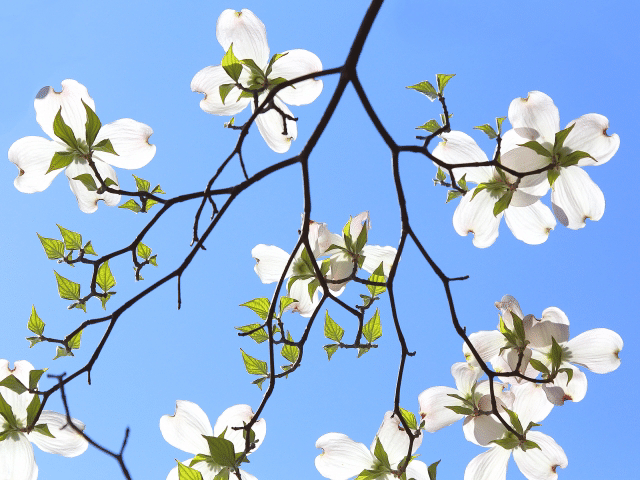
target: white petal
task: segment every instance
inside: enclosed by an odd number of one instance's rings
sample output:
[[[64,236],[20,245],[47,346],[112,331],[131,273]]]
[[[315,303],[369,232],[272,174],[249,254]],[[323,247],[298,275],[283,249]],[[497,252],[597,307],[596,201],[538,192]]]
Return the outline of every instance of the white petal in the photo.
[[[486,248],[493,244],[498,237],[500,221],[504,212],[499,213],[497,217],[493,215],[493,209],[497,199],[492,196],[487,190],[482,190],[472,199],[475,188],[467,193],[461,200],[453,216],[453,224],[456,231],[460,236],[466,236],[469,232],[474,234],[473,245],[479,248]]]
[[[514,314],[522,320],[524,320],[525,315],[524,315],[518,302],[516,298],[510,295],[504,295],[499,302],[495,302],[495,306],[500,310],[500,314],[504,322],[509,329],[513,330],[514,328],[513,318],[512,314]]]
[[[527,439],[532,441],[539,445],[540,449],[535,448],[529,449],[525,452],[518,448],[514,449],[514,459],[522,474],[530,480],[555,480],[558,476],[556,472],[557,467],[565,468],[568,464],[568,460],[562,448],[549,436],[537,431],[530,431],[527,435]]]
[[[115,167],[127,169],[136,169],[144,166],[151,161],[156,152],[156,146],[149,144],[149,138],[154,131],[147,125],[129,118],[125,118],[102,126],[98,134],[94,143],[95,144],[105,139],[109,139],[117,155],[101,152],[93,153],[95,157]]]
[[[498,355],[499,351],[505,344],[505,338],[502,333],[496,330],[490,331],[482,331],[473,333],[469,335],[469,339],[484,362],[490,361]],[[477,363],[466,343],[463,343],[463,352],[467,361],[476,367]]]
[[[227,408],[218,418],[213,430],[213,436],[219,436],[226,428],[225,439],[232,441],[236,453],[244,451],[245,445],[245,441],[243,437],[243,430],[236,430],[232,427],[241,427],[250,422],[254,415],[250,405],[240,404]],[[266,423],[265,419],[260,419],[254,424],[253,429],[256,441],[256,448],[250,452],[252,453],[263,443],[266,433]]]
[[[457,164],[479,162],[487,162],[488,158],[473,139],[473,138],[461,131],[453,131],[442,134],[443,142],[440,142],[433,151],[433,155],[437,158],[445,162],[453,165]],[[481,183],[489,181],[493,178],[494,170],[488,166],[481,167],[466,167],[453,169],[455,177],[458,181],[464,174],[467,182]]]
[[[208,418],[205,412],[196,404],[192,402],[179,399],[176,403],[176,410],[173,416],[165,415],[160,418],[160,429],[164,439],[170,444],[175,447],[186,452],[196,455],[201,453],[208,454],[209,450],[208,444],[202,435],[212,436],[213,432]]]
[[[531,205],[522,207],[509,206],[505,211],[505,219],[508,226],[516,238],[528,244],[536,245],[543,243],[547,240],[550,231],[554,229],[556,225],[556,221],[550,209],[539,200]]]
[[[529,172],[547,166],[550,162],[549,158],[539,155],[534,150],[524,147],[518,147],[508,152],[501,155],[501,163],[506,166],[518,172]],[[538,174],[522,177],[517,192],[524,193],[533,199],[526,203],[517,203],[517,198],[515,194],[510,205],[517,206],[525,206],[532,203],[540,197],[544,196],[550,188],[547,178],[547,172],[543,172]]]
[[[495,446],[487,451],[475,457],[468,465],[465,470],[464,480],[502,480],[506,479],[506,473],[509,458],[511,454],[511,450],[507,450],[499,446]]]
[[[3,480],[36,480],[38,476],[38,468],[35,461],[31,444],[25,435],[18,433],[9,436],[4,440],[0,442],[0,478]]]
[[[288,296],[297,300],[297,302],[293,302],[287,307],[286,311],[299,312],[301,316],[308,318],[313,314],[319,302],[319,295],[320,287],[315,291],[312,298],[310,299],[308,287],[314,278],[310,278],[305,280],[296,280],[292,285],[288,293]]]
[[[46,174],[55,153],[61,151],[66,151],[66,148],[57,142],[40,137],[29,136],[20,139],[13,143],[10,148],[8,154],[9,160],[15,164],[19,170],[19,174],[14,181],[14,186],[20,191],[24,193],[31,193],[43,191],[50,185],[53,180],[63,169],[59,169]]]
[[[364,211],[352,218],[351,217],[349,233],[354,241],[357,239],[363,228],[364,222],[367,222],[367,228],[369,231],[371,227],[370,222],[370,217],[368,211]]]
[[[279,281],[290,255],[279,247],[271,245],[260,244],[252,249],[251,254],[256,261],[256,265],[254,266],[254,270],[264,284],[272,283]]]
[[[0,392],[5,400],[11,407],[15,417],[21,422],[26,422],[27,414],[27,408],[33,398],[33,394],[25,392],[19,395],[15,392],[5,387],[0,387]],[[29,387],[29,372],[35,368],[27,360],[15,361],[13,370],[9,368],[9,361],[2,359],[0,362],[0,381],[9,375],[13,375],[24,385]]]
[[[219,115],[234,115],[245,109],[251,100],[250,98],[239,98],[241,90],[235,87],[229,92],[223,104],[220,94],[219,87],[224,84],[234,83],[232,80],[220,65],[205,67],[197,73],[192,80],[191,85],[191,91],[202,93],[206,96],[200,102],[201,109],[208,113]]]
[[[562,168],[560,175],[554,183],[552,195],[552,205],[555,216],[562,224],[572,229],[579,229],[584,227],[586,218],[596,221],[600,219],[604,213],[605,207],[604,195],[600,189],[580,167],[576,166]]]
[[[463,432],[466,439],[471,442],[481,446],[489,446],[491,441],[501,438],[504,434],[506,430],[505,428],[494,415],[481,415],[476,417],[471,416],[467,416],[463,424]],[[491,408],[489,404],[488,409]],[[504,414],[506,417],[506,412]]]
[[[305,75],[322,70],[322,64],[319,58],[313,53],[309,51],[301,49],[295,49],[283,52],[284,56],[275,61],[271,72],[268,78],[273,79],[280,77],[289,80]],[[278,92],[277,96],[284,102],[291,105],[303,105],[311,103],[319,96],[322,91],[323,85],[321,80],[309,79],[286,88]]]
[[[361,253],[366,256],[365,257],[362,267],[367,272],[372,273],[379,267],[380,263],[383,263],[384,276],[388,276],[392,265],[395,259],[397,252],[395,248],[388,246],[383,247],[376,245],[365,245]]]
[[[412,478],[416,480],[429,480],[430,478],[427,465],[423,462],[418,460],[413,460],[408,466],[406,470],[408,480]]]
[[[517,414],[522,425],[525,430],[530,422],[539,423],[547,417],[553,408],[553,404],[548,400],[542,385],[529,382],[524,382],[523,384],[513,386],[512,390],[516,397],[513,405],[513,409]]]
[[[333,234],[328,229],[326,223],[322,223],[310,221],[308,238],[312,249],[313,255],[317,258],[323,256],[326,250],[332,243]]]
[[[359,474],[362,470],[373,467],[374,460],[370,452],[364,444],[355,442],[345,435],[340,433],[327,433],[319,438],[315,444],[316,448],[322,449],[323,453],[317,456],[315,460],[315,465],[320,474],[332,480],[345,480]]]
[[[377,435],[387,455],[392,468],[394,468],[407,456],[409,447],[409,438],[402,426],[398,415],[393,415],[393,411],[387,411],[385,415],[384,419],[378,431]],[[421,444],[423,436],[421,435],[415,438],[412,447],[412,455]],[[373,453],[376,443],[375,438],[370,448]]]
[[[118,204],[120,200],[120,195],[107,192],[98,195],[95,191],[89,191],[81,181],[73,179],[81,174],[90,174],[94,179],[95,184],[100,185],[94,174],[90,166],[86,163],[79,163],[74,161],[66,168],[65,173],[70,183],[70,187],[77,199],[80,209],[86,213],[94,213],[98,208],[97,204],[99,200],[103,200],[107,206],[114,206]],[[98,171],[103,179],[110,178],[117,183],[117,178],[115,170],[109,165],[97,159],[96,158],[95,164]]]
[[[465,395],[470,395],[472,389],[475,385],[478,379],[483,375],[483,371],[479,368],[470,365],[466,362],[459,362],[452,365],[451,369],[451,373],[454,378],[457,388],[464,398]]]
[[[585,396],[587,391],[588,383],[586,375],[576,367],[568,363],[564,362],[560,368],[570,368],[573,372],[572,379],[568,383],[568,376],[565,372],[560,372],[552,384],[544,384],[543,386],[548,400],[555,405],[563,405],[565,401],[569,400],[575,402],[581,401]]]
[[[549,143],[553,145],[555,138],[555,133],[559,131],[559,113],[557,108],[550,97],[543,93],[538,91],[533,91],[528,94],[527,98],[516,98],[511,103],[508,112],[508,118],[513,127],[519,135],[528,137],[541,143]],[[539,136],[537,137],[531,135],[530,130],[537,132]]]
[[[283,117],[274,107],[265,113],[260,114],[256,119],[256,123],[262,136],[270,148],[278,153],[284,153],[288,151],[291,145],[291,142],[297,138],[297,122],[288,118],[283,120]],[[275,105],[283,112],[285,116],[294,117],[289,109],[279,98],[275,97],[273,100]],[[268,94],[264,93],[259,97],[259,103],[263,102]],[[255,107],[254,102],[251,102],[252,112],[255,111]],[[286,135],[284,132],[284,122],[286,122]]]
[[[42,450],[48,453],[57,454],[67,457],[75,457],[85,452],[88,447],[88,443],[86,439],[69,426],[65,415],[51,411],[43,411],[37,423],[39,424],[43,423],[47,424],[50,432],[56,438],[52,438],[33,431],[28,434],[28,439]],[[79,429],[84,430],[85,426],[82,422],[76,419],[72,419],[74,425],[76,425]]]
[[[552,346],[552,337],[559,343],[566,342],[569,338],[569,321],[565,313],[560,309],[556,307],[549,307],[543,311],[541,320],[534,320],[526,336],[533,348],[542,348]]]
[[[429,387],[419,395],[418,400],[420,408],[420,415],[425,424],[425,430],[431,433],[435,432],[442,428],[453,424],[465,415],[457,414],[446,406],[462,406],[462,402],[454,397],[449,396],[449,394],[461,395],[459,391],[453,388],[444,386]]]
[[[569,351],[569,357],[566,359],[572,363],[581,365],[596,373],[608,373],[618,368],[620,364],[619,352],[623,349],[623,339],[615,332],[605,328],[597,328],[585,332],[570,340],[566,345]]]
[[[573,129],[564,142],[564,146],[573,151],[583,151],[590,154],[594,159],[586,158],[580,160],[578,165],[582,166],[591,165],[601,165],[607,162],[617,151],[620,144],[620,140],[618,134],[608,135],[606,131],[609,127],[609,122],[607,118],[598,114],[587,114],[569,123],[567,127],[573,124],[575,125]]]
[[[242,9],[241,13],[231,9],[227,9],[218,17],[216,28],[216,37],[226,53],[232,43],[234,55],[240,60],[249,59],[253,59],[260,68],[265,68],[269,60],[269,49],[266,34],[266,29],[263,23],[249,9]]]
[[[58,139],[54,134],[53,125],[54,120],[60,108],[62,108],[61,115],[66,124],[71,127],[76,137],[86,139],[85,126],[87,116],[85,108],[82,101],[90,107],[95,113],[95,104],[93,100],[89,95],[85,86],[72,79],[68,79],[61,82],[62,88],[61,92],[57,92],[51,87],[43,87],[38,93],[34,102],[34,106],[36,111],[36,120],[46,134],[53,139]]]
[[[333,280],[341,280],[349,277],[352,273],[354,264],[350,257],[341,252],[330,257],[330,271],[327,276],[328,279]],[[339,295],[343,292],[347,282],[341,282],[343,283],[329,284],[328,285],[334,295]]]

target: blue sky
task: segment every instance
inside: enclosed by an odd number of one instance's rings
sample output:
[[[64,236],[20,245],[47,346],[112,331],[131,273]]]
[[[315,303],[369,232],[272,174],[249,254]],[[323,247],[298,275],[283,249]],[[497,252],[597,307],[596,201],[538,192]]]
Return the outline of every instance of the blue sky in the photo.
[[[637,96],[637,3],[565,2],[386,2],[363,51],[358,73],[375,109],[398,143],[415,144],[415,127],[439,115],[438,105],[404,87],[443,73],[457,74],[445,91],[454,128],[471,134],[488,154],[494,144],[472,127],[506,115],[510,100],[537,89],[551,96],[560,110],[561,126],[585,113],[603,113],[621,139],[620,150],[606,166],[586,170],[603,191],[608,205],[602,219],[574,232],[559,225],[544,244],[532,247],[516,240],[503,223],[497,243],[483,251],[472,246],[470,237],[458,237],[450,222],[457,203],[444,205],[445,189],[433,187],[434,166],[419,156],[402,155],[401,168],[412,224],[432,257],[451,276],[470,275],[453,289],[458,314],[469,332],[494,329],[498,316],[493,303],[507,293],[516,296],[526,313],[538,314],[551,305],[563,309],[570,319],[572,335],[597,327],[614,329],[625,340],[621,368],[605,376],[588,373],[589,389],[584,401],[554,409],[541,428],[563,447],[570,461],[561,479],[625,478],[635,465],[637,419],[632,414],[639,388],[630,376],[639,368],[636,299],[638,291],[638,215],[630,182],[638,175]],[[66,77],[87,85],[103,124],[126,116],[151,125],[157,153],[152,163],[136,173],[174,195],[201,190],[235,143],[237,133],[221,128],[227,118],[204,114],[189,87],[193,75],[205,66],[219,64],[224,52],[215,39],[215,20],[225,8],[250,8],[266,25],[271,53],[302,47],[317,54],[327,69],[343,63],[368,2],[259,2],[96,2],[27,0],[4,5],[1,22],[3,114],[0,118],[0,149],[5,151],[20,137],[43,134],[35,120],[32,99],[44,84],[58,89]],[[258,407],[262,395],[244,370],[239,349],[265,360],[267,349],[237,336],[233,327],[254,322],[254,315],[238,304],[273,293],[254,273],[250,249],[262,242],[290,250],[296,242],[303,202],[300,171],[295,167],[269,177],[239,197],[182,279],[183,307],[177,312],[176,284],[170,281],[124,314],[94,369],[90,387],[84,378],[68,386],[72,414],[87,423],[87,433],[107,448],[118,449],[126,426],[132,428],[125,459],[133,478],[165,478],[175,460],[190,457],[164,442],[158,427],[159,417],[173,412],[177,398],[194,401],[207,412],[212,423],[225,408],[241,402]],[[101,205],[96,214],[82,214],[62,177],[44,192],[26,196],[12,186],[17,168],[6,160],[0,170],[4,187],[0,191],[3,218],[0,358],[28,361],[53,373],[72,372],[84,365],[103,333],[101,325],[86,330],[77,356],[51,361],[56,348],[44,343],[28,349],[26,324],[33,303],[51,336],[62,337],[84,320],[104,315],[96,300],[86,313],[68,310],[57,294],[53,268],[87,288],[89,271],[48,262],[36,236],[57,237],[57,224],[81,233],[102,255],[128,244],[151,217]],[[320,320],[313,329],[300,371],[280,382],[263,415],[268,424],[266,440],[246,469],[260,479],[321,478],[313,465],[316,438],[333,430],[369,445],[392,402],[400,351],[386,297],[380,303],[383,333],[379,348],[356,360],[354,352],[340,351],[327,363]],[[350,87],[311,158],[313,217],[338,232],[350,215],[371,211],[370,243],[397,246],[400,227],[388,153]],[[451,385],[450,364],[462,360],[461,341],[453,331],[442,286],[411,244],[403,255],[396,286],[401,322],[411,350],[418,352],[407,364],[401,405],[417,413],[417,395],[430,386]],[[108,304],[112,309],[173,269],[188,252],[196,202],[174,207],[145,241],[158,255],[159,268],[144,270],[145,281],[135,283],[128,257],[111,262],[119,293]],[[438,479],[460,479],[469,460],[484,450],[465,441],[458,423],[426,438],[418,452],[427,464],[442,459]],[[35,451],[41,479],[118,478],[117,463],[91,448],[79,458],[67,459]],[[287,155],[298,153],[326,106],[338,78],[328,77],[322,94],[312,105],[292,108],[300,119],[298,139]],[[247,139],[244,157],[250,174],[288,156],[270,152],[256,130]],[[353,335],[350,316],[330,304],[329,314]],[[230,185],[242,179],[238,165],[231,165],[218,185]],[[304,321],[288,314],[288,328],[299,337]],[[354,285],[342,299],[354,305],[360,293]],[[135,188],[130,172],[118,171],[123,186]],[[507,478],[524,478],[512,463]],[[60,398],[52,398],[50,408],[61,411]]]

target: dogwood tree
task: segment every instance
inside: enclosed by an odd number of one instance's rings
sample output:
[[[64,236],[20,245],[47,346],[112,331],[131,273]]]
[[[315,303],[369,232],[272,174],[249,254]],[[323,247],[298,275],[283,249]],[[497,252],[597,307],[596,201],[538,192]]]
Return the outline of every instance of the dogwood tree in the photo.
[[[592,388],[582,367],[600,374],[614,372],[622,363],[618,297],[605,309],[615,315],[594,315],[597,303],[587,279],[608,274],[589,257],[574,257],[605,241],[588,236],[609,213],[604,200],[617,191],[598,186],[581,167],[615,163],[622,133],[606,102],[582,107],[562,129],[558,112],[568,110],[552,79],[539,86],[520,80],[517,90],[469,124],[464,109],[475,100],[468,82],[474,71],[453,72],[423,51],[447,50],[446,42],[416,46],[422,60],[410,62],[411,54],[375,55],[377,40],[398,37],[384,32],[389,4],[376,0],[360,11],[338,60],[327,39],[337,33],[324,24],[321,38],[305,41],[304,15],[298,18],[293,35],[279,17],[256,6],[206,9],[206,42],[194,42],[193,65],[180,74],[189,114],[172,112],[171,90],[151,99],[140,88],[135,102],[115,103],[125,85],[97,88],[73,71],[34,91],[35,117],[13,125],[7,147],[16,193],[6,212],[22,212],[20,225],[8,218],[11,233],[29,227],[32,240],[6,250],[23,264],[4,273],[25,291],[27,309],[19,300],[5,323],[19,324],[29,344],[4,339],[0,380],[0,479],[86,478],[98,456],[110,478],[230,479],[324,477],[334,479],[505,478],[511,455],[520,473],[533,480],[571,476],[573,435],[560,428],[577,401],[586,406],[577,422],[599,411],[589,405]],[[458,420],[462,427],[448,456],[436,448]],[[370,64],[403,77],[401,84],[367,76]],[[174,75],[183,66],[177,55],[164,55],[164,71]],[[77,203],[52,180],[64,170]],[[406,7],[398,31],[412,28],[412,7]],[[596,287],[616,290],[619,278],[611,275]],[[146,98],[166,115],[144,115]],[[94,428],[96,417],[103,417],[111,431]],[[398,120],[387,105],[410,113]],[[502,216],[510,231],[498,239]],[[137,169],[131,179],[113,169]],[[593,449],[605,448],[596,431]],[[407,49],[399,38],[392,52]],[[95,69],[109,62],[98,55]],[[35,136],[38,125],[49,138]],[[179,132],[172,124],[190,124]]]

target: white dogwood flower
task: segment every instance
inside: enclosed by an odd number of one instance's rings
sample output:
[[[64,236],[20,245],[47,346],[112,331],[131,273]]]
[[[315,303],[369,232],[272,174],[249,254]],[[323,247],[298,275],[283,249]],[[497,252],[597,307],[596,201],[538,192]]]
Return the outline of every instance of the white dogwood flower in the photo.
[[[108,192],[97,193],[96,189],[100,184],[86,157],[90,154],[102,179],[110,185],[118,186],[116,173],[112,166],[128,169],[137,169],[147,164],[155,156],[156,147],[147,143],[153,132],[149,126],[128,118],[118,120],[109,124],[98,126],[99,131],[88,132],[95,138],[87,138],[88,107],[95,113],[95,105],[85,86],[74,80],[68,79],[61,82],[62,90],[58,93],[51,87],[44,87],[38,93],[35,100],[36,120],[51,140],[40,137],[30,136],[22,138],[13,143],[8,152],[8,158],[19,168],[19,175],[14,181],[15,188],[24,193],[40,192],[46,189],[60,172],[64,170],[81,211],[91,214],[97,210],[97,202],[102,199],[108,206],[115,206],[120,200],[120,195]],[[59,123],[59,116],[70,131]],[[88,190],[87,182],[94,185]]]
[[[227,467],[217,464],[214,458],[215,454],[211,450],[211,446],[216,444],[216,438],[224,434],[222,438],[231,442],[235,453],[243,452],[245,448],[245,441],[241,427],[250,422],[253,417],[253,412],[249,405],[237,405],[227,408],[218,418],[213,429],[207,415],[198,405],[190,401],[178,400],[174,415],[165,415],[161,417],[159,426],[164,439],[173,446],[195,456],[181,463],[200,472],[204,480],[212,480]],[[255,448],[248,453],[254,453],[262,443],[266,434],[266,423],[265,419],[260,419],[253,426],[252,430],[255,435]],[[168,473],[167,480],[179,480],[178,465]],[[240,470],[243,480],[257,480],[254,476]]]
[[[385,414],[383,422],[369,450],[364,444],[354,441],[344,434],[338,433],[328,433],[320,437],[316,443],[316,448],[320,448],[323,452],[315,458],[315,465],[321,475],[332,480],[345,480],[359,475],[365,470],[378,473],[366,477],[381,480],[397,480],[397,476],[390,471],[397,469],[409,452],[409,438],[404,430],[398,417],[390,411]],[[406,470],[406,477],[418,480],[428,480],[429,476],[426,464],[418,460],[412,460]],[[422,442],[422,435],[414,439],[412,447],[412,455]]]
[[[559,222],[571,229],[579,229],[584,227],[586,218],[596,221],[602,217],[605,207],[604,194],[581,167],[603,164],[610,160],[619,148],[620,140],[618,134],[608,135],[609,122],[607,118],[598,114],[586,114],[571,122],[561,131],[558,109],[550,97],[540,91],[533,91],[525,98],[517,98],[512,101],[507,114],[513,129],[505,133],[502,142],[503,151],[520,156],[534,156],[545,165],[553,164],[554,168],[549,171],[548,178],[552,184],[552,205],[554,213]],[[549,181],[545,181],[544,185],[549,188]]]
[[[233,78],[224,67],[225,59],[223,65],[209,66],[196,73],[191,83],[191,90],[205,94],[205,98],[201,100],[200,105],[205,112],[218,115],[233,115],[240,112],[250,104],[253,112],[257,106],[252,91],[258,94],[258,105],[262,103],[272,88],[285,81],[322,70],[322,63],[316,55],[306,50],[300,49],[289,50],[271,57],[264,24],[247,8],[239,12],[228,8],[219,16],[216,27],[216,38],[226,52],[232,51],[236,61],[240,61]],[[280,154],[289,150],[291,143],[297,136],[297,125],[287,105],[302,105],[312,103],[322,91],[322,80],[309,79],[285,88],[277,93],[273,101],[273,107],[258,116],[256,120],[259,131],[270,148]]]
[[[508,226],[516,238],[529,244],[540,244],[547,240],[549,232],[555,227],[556,222],[549,208],[538,200],[547,191],[540,188],[539,176],[526,176],[519,180],[507,172],[502,172],[491,166],[461,167],[454,170],[455,177],[459,180],[464,176],[466,181],[479,184],[467,192],[461,200],[453,216],[453,224],[457,233],[465,237],[469,232],[474,234],[473,244],[479,248],[485,248],[493,244],[498,237],[500,222],[504,214]],[[488,162],[487,156],[470,136],[460,131],[453,131],[440,135],[444,139],[433,151],[434,156],[451,165],[470,163]],[[532,171],[544,165],[533,153],[529,155],[517,155],[506,153],[501,156],[501,164],[519,172]]]
[[[5,387],[0,387],[0,404],[4,404],[0,418],[0,479],[5,480],[36,480],[38,476],[38,468],[35,461],[32,442],[45,452],[70,457],[78,456],[87,449],[88,443],[84,437],[68,426],[66,416],[56,412],[43,410],[33,430],[27,432],[28,420],[28,408],[36,396],[26,391],[20,394]],[[8,360],[0,359],[0,382],[12,375],[25,386],[29,385],[30,372],[35,368],[26,360],[14,362],[14,370],[10,369]],[[79,429],[84,430],[84,423],[72,418],[73,422]]]

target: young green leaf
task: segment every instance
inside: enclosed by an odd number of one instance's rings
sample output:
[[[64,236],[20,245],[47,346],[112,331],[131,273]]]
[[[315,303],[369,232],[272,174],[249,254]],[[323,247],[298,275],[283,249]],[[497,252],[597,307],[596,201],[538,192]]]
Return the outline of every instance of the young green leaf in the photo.
[[[553,154],[559,154],[563,147],[564,142],[569,134],[575,126],[575,122],[573,124],[566,128],[560,131],[555,134],[555,139],[553,149]]]
[[[226,439],[212,436],[202,435],[207,440],[210,451],[210,456],[217,465],[222,466],[230,467],[235,465],[235,455],[234,446],[231,441]]]
[[[150,188],[150,182],[139,177],[138,177],[134,174],[133,174],[136,184],[138,191],[143,191],[148,192]]]
[[[488,136],[490,140],[491,139],[497,138],[498,135],[493,128],[493,127],[488,124],[482,124],[484,125],[472,127],[475,129],[483,131]]]
[[[341,342],[344,334],[344,329],[333,320],[329,315],[327,309],[325,316],[324,333],[325,337],[336,342]]]
[[[34,336],[36,337],[26,337],[26,340],[30,342],[30,348],[44,340],[39,336]]]
[[[439,166],[437,170],[436,178],[438,181],[443,182],[446,180],[446,174]]]
[[[70,147],[77,150],[77,140],[75,135],[73,131],[64,121],[61,114],[62,107],[60,107],[55,117],[53,125],[54,134]]]
[[[100,287],[105,293],[116,285],[115,277],[112,274],[107,261],[102,263],[98,269],[96,277],[96,284]]]
[[[136,251],[137,251],[137,255],[145,260],[148,260],[153,250],[146,245],[141,242],[139,243],[138,243]]]
[[[27,326],[29,330],[37,335],[42,335],[45,327],[45,323],[39,317],[36,312],[35,306],[32,305],[32,309],[30,317]]]
[[[0,387],[4,387],[14,392],[19,395],[20,395],[29,389],[19,380],[13,375],[9,375],[0,381]]]
[[[553,336],[552,338],[552,347],[550,353],[550,359],[552,363],[552,370],[555,371],[558,369],[562,361],[562,349]]]
[[[228,50],[225,54],[222,60],[221,65],[226,72],[234,81],[234,82],[238,82],[241,73],[243,68],[241,63],[236,57],[233,52],[233,43],[231,43]]]
[[[65,278],[61,276],[54,270],[56,278],[58,289],[59,294],[62,299],[73,300],[80,300],[80,285]]]
[[[261,319],[266,320],[269,312],[270,307],[270,303],[269,299],[265,298],[256,298],[249,301],[240,305],[240,306],[244,306],[249,308],[257,314]]]
[[[554,155],[550,152],[538,142],[536,141],[529,141],[523,144],[520,144],[520,146],[528,148],[534,151],[540,155],[543,156],[550,158]]]
[[[224,104],[226,98],[230,92],[235,86],[235,84],[231,83],[227,84],[223,84],[219,86],[219,94],[221,98],[222,103]]]
[[[281,317],[283,313],[288,306],[297,301],[298,300],[289,297],[283,296],[280,299],[280,305],[279,314]]]
[[[382,336],[382,332],[380,322],[379,309],[377,309],[373,316],[363,327],[362,333],[370,344],[376,340]]]
[[[265,72],[265,76],[268,77],[272,71],[273,65],[276,61],[282,57],[287,55],[288,53],[289,52],[282,54],[281,53],[277,53],[272,56]]]
[[[411,86],[407,86],[406,88],[415,90],[423,94],[428,97],[432,101],[438,98],[438,94],[433,86],[430,82],[426,81],[421,82]]]
[[[493,215],[497,217],[498,215],[509,207],[514,191],[509,191],[501,197],[496,202],[493,209]]]
[[[550,373],[547,367],[540,361],[533,358],[529,359],[529,364],[536,370],[548,376]]]
[[[378,437],[376,435],[376,443],[374,449],[374,455],[378,460],[384,468],[390,469],[390,464],[387,453],[385,451]]]
[[[49,260],[50,259],[54,259],[63,258],[65,255],[65,247],[63,242],[59,240],[55,239],[47,238],[41,236],[37,234],[40,241]]]
[[[37,370],[31,370],[29,373],[29,389],[31,390],[35,390],[41,377],[47,370],[46,367],[45,369]]]
[[[403,418],[411,430],[417,430],[418,426],[417,425],[417,421],[415,415],[411,412],[400,407],[400,412]]]
[[[365,354],[369,352],[370,348],[368,347],[358,348],[358,353],[357,358],[359,358]]]
[[[262,326],[257,323],[253,323],[255,324],[251,324],[239,327],[234,327],[238,330],[243,332],[247,332],[254,331],[248,335],[258,344],[268,340],[268,336],[264,328],[258,328]]]
[[[445,406],[445,408],[449,409],[455,413],[461,415],[473,415],[474,411],[470,408],[461,406]]]
[[[81,182],[85,187],[89,191],[95,191],[97,190],[97,186],[93,177],[91,174],[85,173],[72,178],[74,179]]]
[[[74,158],[75,154],[74,152],[56,152],[53,156],[48,169],[45,173],[46,174],[59,169],[64,168],[71,164]]]
[[[182,464],[180,461],[176,460],[178,466],[178,470],[179,480],[203,480],[201,472],[192,468]]]
[[[151,193],[158,194],[165,194],[166,192],[162,190],[163,189],[159,186],[161,185],[157,185],[152,191]]]
[[[91,241],[88,241],[83,248],[84,253],[87,254],[97,256],[97,254],[93,248]]]
[[[505,449],[510,450],[511,450],[517,447],[520,443],[518,439],[514,436],[507,436],[507,437],[500,439],[493,440],[489,443],[494,443],[500,446]]]
[[[502,132],[502,124],[506,117],[496,117],[496,123],[498,130],[498,132],[501,136]]]
[[[85,127],[86,141],[88,146],[91,147],[98,133],[101,128],[101,122],[98,117],[92,109],[81,99],[82,104],[84,105],[87,116]]]
[[[136,213],[140,213],[141,209],[140,205],[134,200],[133,199],[129,199],[128,201],[118,207],[121,208],[128,209]]]
[[[59,225],[57,225],[64,240],[66,248],[69,250],[80,250],[82,247],[82,238],[80,234],[71,231],[64,228]]]
[[[68,342],[69,348],[72,349],[79,349],[81,345],[81,339],[83,331],[84,330],[81,330],[73,336]]]
[[[93,145],[92,150],[96,151],[100,151],[118,156],[118,154],[114,149],[110,140],[108,139],[104,139],[97,143],[98,144]]]
[[[452,78],[456,75],[454,74],[437,74],[437,81],[439,94],[442,94],[444,89],[450,80]]]
[[[281,351],[281,355],[287,360],[293,364],[297,361],[299,354],[299,348],[296,346],[285,344]],[[287,332],[287,340],[293,342],[293,338],[291,336],[289,332]]]
[[[368,280],[372,282],[385,283],[386,281],[384,274],[384,270],[383,261],[374,271]],[[372,297],[378,296],[386,291],[386,287],[381,285],[367,285],[367,289],[368,289]]]
[[[550,186],[553,187],[554,184],[557,179],[560,175],[560,171],[559,170],[554,168],[547,171],[547,178]]]
[[[415,128],[418,129],[423,129],[430,132],[430,133],[434,133],[435,132],[441,128],[440,124],[434,119],[431,119],[421,126]]]
[[[266,379],[267,380],[269,378],[268,376],[264,376],[253,381],[250,383],[254,384],[260,388],[258,389],[262,389],[262,385]]]
[[[249,374],[258,375],[268,375],[267,367],[267,363],[251,356],[247,354],[241,349],[241,351],[246,370]]]
[[[62,346],[58,346],[56,350],[56,354],[53,360],[55,360],[61,357],[70,356],[74,356],[72,352],[69,350]]]
[[[524,432],[523,428],[517,414],[514,412],[510,410],[505,408],[505,410],[508,414],[510,418],[511,423],[513,427],[519,434],[523,434]]]
[[[32,399],[26,409],[27,413],[27,422],[26,420],[27,425],[31,425],[39,409],[41,404],[40,400],[39,395],[33,395]]]
[[[447,196],[446,203],[450,202],[452,200],[461,196],[463,194],[458,191],[454,190],[450,190],[449,192],[448,190]]]
[[[441,460],[437,460],[439,461],[435,462],[428,467],[428,470],[429,480],[436,480],[436,471],[437,467]]]
[[[329,362],[335,352],[338,350],[339,346],[336,344],[328,344],[330,345],[326,345],[323,347],[327,354]]]

